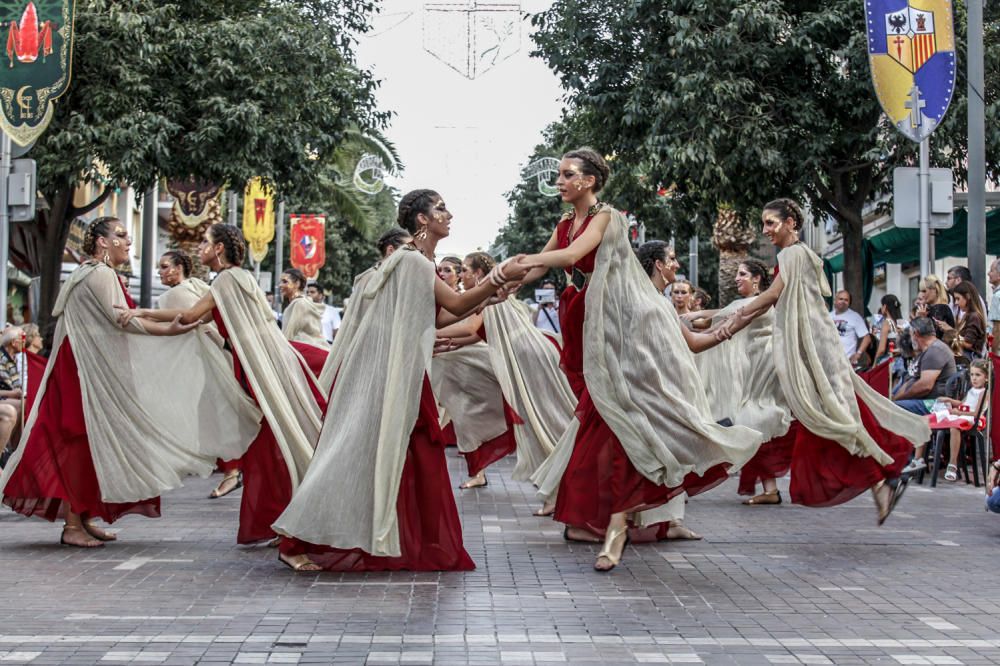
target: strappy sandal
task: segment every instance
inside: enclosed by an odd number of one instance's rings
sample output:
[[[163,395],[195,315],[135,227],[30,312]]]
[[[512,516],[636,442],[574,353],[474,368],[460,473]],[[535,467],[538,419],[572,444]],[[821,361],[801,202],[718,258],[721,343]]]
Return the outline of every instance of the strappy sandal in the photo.
[[[609,530],[606,536],[602,550],[598,553],[597,560],[604,558],[611,562],[612,566],[606,569],[599,568],[595,560],[594,569],[599,572],[606,573],[614,569],[620,562],[629,543],[628,528],[624,527],[617,530]],[[611,549],[616,541],[624,534],[624,541],[621,550],[618,554],[613,553]]]
[[[900,478],[888,481],[882,480],[874,491],[876,504],[878,508],[878,525],[881,526],[891,514],[907,489],[909,479],[905,476]],[[887,506],[884,509],[879,500],[879,494],[884,486],[888,486],[890,491],[887,502]]]
[[[238,489],[242,488],[243,484],[241,472],[234,477],[227,477],[222,480],[219,485],[212,491],[208,497],[211,499],[217,499],[225,496],[233,492]],[[235,478],[237,483],[229,489],[223,492],[219,492],[219,488],[228,481]]]
[[[949,464],[948,463],[944,477],[948,482],[954,482],[958,480],[958,470],[957,465]]]
[[[782,502],[782,498],[779,490],[774,490],[776,491],[762,493],[754,496],[742,502],[743,505],[780,505]]]
[[[317,572],[323,570],[320,566],[311,560],[308,559],[296,565],[287,560],[279,553],[278,560],[280,562],[295,572]],[[305,569],[311,566],[317,569]]]

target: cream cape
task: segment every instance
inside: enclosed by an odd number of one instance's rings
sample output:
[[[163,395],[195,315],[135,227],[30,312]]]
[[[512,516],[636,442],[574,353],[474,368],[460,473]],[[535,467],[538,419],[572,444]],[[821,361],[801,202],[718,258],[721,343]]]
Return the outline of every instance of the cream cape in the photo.
[[[786,434],[791,424],[792,417],[779,385],[773,357],[772,331],[775,315],[769,311],[759,317],[729,340],[713,348],[695,355],[695,361],[703,380],[714,420],[729,418],[736,424],[749,427],[760,432],[767,441]],[[719,321],[753,300],[748,298],[735,301],[716,314],[714,320]]]
[[[324,305],[311,302],[302,295],[291,300],[283,312],[282,319],[282,332],[287,340],[305,343],[327,350],[331,347],[325,339],[322,332],[322,317],[325,309]]]
[[[157,302],[157,308],[167,310],[187,310],[194,306],[210,289],[209,285],[198,278],[193,277],[186,279],[160,295]],[[199,326],[199,330],[206,335],[221,348],[224,347],[224,342],[214,323],[207,323]]]
[[[852,369],[842,350],[835,327],[830,318],[823,299],[832,292],[823,273],[821,260],[804,244],[799,243],[782,250],[778,255],[779,271],[784,287],[775,307],[774,340],[774,362],[781,388],[794,416],[812,433],[837,442],[853,455],[873,458],[884,466],[893,461],[871,437],[862,424],[856,400],[864,401],[883,428],[900,435],[915,445],[928,441],[931,434],[926,420],[903,410],[870,388]]]
[[[275,323],[271,308],[253,275],[242,268],[234,267],[220,272],[211,285],[212,294],[229,336],[229,340],[247,376],[255,397],[273,433],[291,478],[292,488],[296,488],[310,462],[322,423],[322,414],[309,385],[311,374],[304,367],[302,358],[281,334]]]
[[[482,341],[453,351],[434,356],[431,365],[430,378],[435,396],[454,425],[459,451],[466,453],[474,452],[484,443],[503,435],[509,428],[505,416],[503,394],[492,365],[489,346]]]
[[[654,482],[671,488],[681,485],[687,473],[703,474],[716,465],[727,463],[738,469],[754,455],[762,440],[761,433],[743,426],[724,427],[715,423],[694,359],[684,339],[679,318],[671,304],[658,292],[640,265],[627,238],[627,222],[620,212],[605,206],[612,217],[600,245],[585,302],[584,341],[584,373],[588,390],[598,411],[620,441],[635,469]]]
[[[366,285],[376,273],[381,264],[377,264],[355,276],[352,288],[352,295],[345,303],[344,311],[338,333],[333,342],[329,347],[330,351],[328,358],[318,379],[319,384],[324,395],[328,395],[332,387],[336,372],[336,366],[330,362],[338,345],[337,340],[348,337],[343,335],[343,331],[356,328],[355,315],[355,310],[365,310],[367,305],[370,305],[370,299],[367,303],[362,299],[354,299],[364,293]],[[355,302],[360,307],[354,308]]]
[[[401,248],[383,262],[351,299],[350,315],[341,324],[322,376],[336,378],[329,400],[329,407],[312,464],[288,507],[273,525],[276,532],[313,543],[348,549],[356,547],[376,556],[400,556],[396,501],[409,441],[418,416],[423,383],[433,349],[435,334],[434,264],[415,251]]]
[[[148,337],[140,322],[134,319],[125,330],[118,324],[115,306],[128,307],[117,275],[110,267],[90,261],[77,268],[63,286],[52,312],[58,319],[52,355],[18,448],[4,471],[2,483],[4,487],[24,452],[48,386],[48,379],[65,340],[70,341],[78,369],[85,422],[90,451],[104,503],[125,503],[148,499],[182,485],[180,477],[191,474],[207,476],[214,470],[217,458],[232,459],[242,456],[259,430],[261,414],[237,383],[226,355],[205,336],[190,332],[174,337]]]
[[[528,307],[516,299],[507,299],[501,303],[486,308],[483,314],[484,324],[487,332],[489,356],[496,377],[507,401],[524,422],[513,427],[517,444],[517,464],[512,475],[515,480],[527,480],[548,457],[573,418],[576,400],[565,376],[559,366],[559,354],[556,348],[532,322]]]

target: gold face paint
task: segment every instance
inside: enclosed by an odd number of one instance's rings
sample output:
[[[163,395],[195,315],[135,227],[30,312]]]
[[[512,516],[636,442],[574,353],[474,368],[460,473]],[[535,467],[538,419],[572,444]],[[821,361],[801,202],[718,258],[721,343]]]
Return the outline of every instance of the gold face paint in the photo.
[[[121,243],[120,240],[116,239],[113,239],[112,244],[115,247],[120,247]]]

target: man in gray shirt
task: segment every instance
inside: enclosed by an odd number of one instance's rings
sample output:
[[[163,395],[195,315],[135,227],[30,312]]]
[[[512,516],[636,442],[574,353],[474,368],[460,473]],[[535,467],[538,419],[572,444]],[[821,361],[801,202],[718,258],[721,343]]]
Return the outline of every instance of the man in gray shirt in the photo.
[[[917,376],[904,380],[894,393],[893,398],[898,406],[918,415],[925,415],[931,413],[924,400],[933,400],[944,394],[947,381],[956,371],[955,358],[950,348],[936,337],[933,321],[926,317],[920,317],[913,320],[910,325],[910,334],[915,349],[921,353],[917,360]]]

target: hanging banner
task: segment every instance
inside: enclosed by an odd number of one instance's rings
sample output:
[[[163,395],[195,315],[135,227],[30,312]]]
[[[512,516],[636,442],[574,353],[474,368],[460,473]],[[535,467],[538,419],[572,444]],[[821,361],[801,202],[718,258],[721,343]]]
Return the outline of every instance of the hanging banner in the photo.
[[[290,258],[292,266],[301,270],[307,279],[312,280],[316,278],[320,269],[325,263],[325,229],[326,217],[319,215],[290,215],[290,229],[291,247]]]
[[[75,0],[39,0],[35,2],[11,1],[0,3],[0,25],[6,28],[6,50],[0,70],[0,128],[11,136],[12,141],[22,147],[31,145],[46,129],[54,114],[54,101],[65,93],[70,83],[74,24]]]
[[[273,196],[269,189],[265,189],[260,178],[253,178],[246,188],[244,195],[243,222],[243,233],[250,250],[251,257],[255,263],[260,263],[266,256],[269,243],[274,239],[275,231],[275,220]]]
[[[559,191],[554,184],[559,172],[560,160],[550,157],[544,157],[536,160],[528,165],[523,172],[523,176],[526,178],[536,177],[539,192],[545,196],[552,197],[559,196]]]
[[[919,142],[930,135],[942,120],[951,102],[955,83],[956,61],[952,8],[951,0],[865,0],[869,60],[875,91],[883,109],[897,129],[909,139]]]

